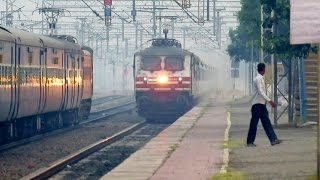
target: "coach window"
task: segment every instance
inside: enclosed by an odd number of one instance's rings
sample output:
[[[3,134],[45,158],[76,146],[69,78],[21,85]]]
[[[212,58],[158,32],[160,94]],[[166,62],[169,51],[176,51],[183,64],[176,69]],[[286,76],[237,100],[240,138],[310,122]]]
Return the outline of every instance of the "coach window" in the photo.
[[[84,56],[81,56],[80,59],[81,59],[80,62],[81,67],[84,67],[85,65],[85,60]]]
[[[75,63],[76,65],[75,60],[76,59],[72,59],[72,66],[73,70],[76,66]]]
[[[198,61],[196,67],[196,71],[197,77],[196,75],[197,78],[195,79],[200,80],[201,79],[200,74],[200,64]]]
[[[82,66],[81,67],[82,63],[80,62],[80,58],[81,57],[77,56],[77,63],[76,61],[77,65],[77,69],[81,68]]]
[[[71,53],[70,55],[71,61],[71,66],[74,70],[75,66],[75,57],[76,59],[75,54]]]
[[[3,56],[4,50],[4,43],[2,42],[0,42],[0,63],[3,63],[4,61],[4,54]]]
[[[28,62],[30,66],[32,64],[33,56],[33,49],[31,47],[27,47],[27,52]]]
[[[56,64],[55,65],[59,64],[59,58],[57,57],[53,57],[52,60],[52,64]]]
[[[0,85],[4,84],[2,82],[4,78],[5,74],[5,67],[4,66],[0,66]]]
[[[2,42],[0,42],[0,63],[3,63],[3,54],[2,54],[4,51],[4,43]]]
[[[58,49],[52,48],[52,52],[53,54],[57,54],[58,53]]]
[[[3,61],[4,58],[2,54],[0,54],[0,63],[3,63],[4,59]]]

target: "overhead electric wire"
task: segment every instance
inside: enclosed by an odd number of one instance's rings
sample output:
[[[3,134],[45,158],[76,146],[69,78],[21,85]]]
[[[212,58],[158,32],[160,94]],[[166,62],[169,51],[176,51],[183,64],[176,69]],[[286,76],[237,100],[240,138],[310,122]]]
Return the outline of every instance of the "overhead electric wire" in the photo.
[[[84,0],[82,0],[83,4],[84,2],[85,4],[88,8],[90,8],[91,11],[98,17],[103,21],[104,21],[104,18],[100,16],[100,14],[98,12],[91,8],[91,6],[87,4]]]
[[[181,7],[181,8],[194,23],[198,25],[198,26],[202,27],[204,26],[200,26],[196,20],[195,19],[194,20],[192,16],[196,17],[198,19],[193,13],[189,11],[182,7],[180,3],[176,0],[172,0],[180,7]],[[203,29],[207,32],[207,36],[212,42],[217,43],[217,41],[213,39],[208,35],[210,35],[214,36],[214,35],[210,33],[207,29]]]
[[[182,6],[177,0],[173,0],[180,8],[181,6],[181,8],[187,15],[194,23],[198,23],[193,17],[197,18],[198,19],[193,13],[184,8],[182,8]]]
[[[116,12],[111,9],[111,11],[121,19],[128,23],[129,24],[133,23],[131,22],[133,21],[128,21],[128,20],[124,18]],[[150,35],[152,35],[145,27],[138,23],[139,26],[143,29]],[[98,2],[103,5],[105,4],[99,1]],[[125,13],[130,17],[129,13],[128,15],[126,11]]]
[[[139,24],[137,25],[141,25],[139,26],[146,31],[149,35],[151,35],[153,34],[149,31],[143,26],[138,22],[140,21],[135,21]],[[129,17],[130,15],[126,12],[124,10],[124,14],[125,12]]]
[[[111,11],[121,19],[127,22],[128,23],[129,23],[131,22],[127,20],[121,16],[116,12],[111,9]],[[104,6],[104,3],[101,2],[96,0],[98,2]],[[82,0],[82,1],[83,1],[84,0]]]

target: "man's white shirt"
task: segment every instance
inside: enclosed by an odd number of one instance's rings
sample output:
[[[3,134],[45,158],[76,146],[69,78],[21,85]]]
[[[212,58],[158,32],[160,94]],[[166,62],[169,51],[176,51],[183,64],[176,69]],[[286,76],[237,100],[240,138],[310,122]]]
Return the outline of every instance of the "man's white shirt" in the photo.
[[[258,74],[254,79],[253,93],[252,105],[258,104],[262,104],[264,105],[271,100],[266,94],[266,89],[265,85],[264,78],[261,74]]]

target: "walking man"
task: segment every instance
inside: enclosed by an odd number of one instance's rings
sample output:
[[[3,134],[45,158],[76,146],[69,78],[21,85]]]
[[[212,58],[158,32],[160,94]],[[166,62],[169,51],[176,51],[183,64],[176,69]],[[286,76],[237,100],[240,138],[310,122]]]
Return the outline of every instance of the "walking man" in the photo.
[[[247,140],[247,146],[249,147],[253,147],[257,146],[254,143],[256,137],[257,127],[260,118],[264,129],[269,139],[272,146],[278,144],[280,144],[282,141],[278,139],[274,131],[271,123],[269,117],[268,111],[265,104],[269,103],[275,109],[276,105],[266,94],[266,89],[264,80],[265,68],[265,64],[263,63],[259,63],[257,67],[258,69],[258,74],[255,78],[253,83],[254,91],[253,90],[254,95],[252,101],[252,105],[251,112],[252,116],[248,133]]]

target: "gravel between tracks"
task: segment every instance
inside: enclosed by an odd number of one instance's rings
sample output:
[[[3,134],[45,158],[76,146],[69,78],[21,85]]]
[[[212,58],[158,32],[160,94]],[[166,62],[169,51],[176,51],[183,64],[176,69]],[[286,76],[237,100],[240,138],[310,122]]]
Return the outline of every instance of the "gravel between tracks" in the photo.
[[[104,102],[106,103],[101,103],[91,107],[91,113],[94,112],[105,110],[107,108],[111,108],[128,102],[133,101],[134,101],[134,97],[132,96],[124,96],[121,98],[109,101]]]
[[[72,131],[61,134],[41,140],[22,146],[18,147],[7,152],[0,153],[0,180],[7,179],[18,179],[42,167],[44,167],[55,161],[64,157],[101,139],[112,135],[138,122],[143,121],[143,119],[134,114],[129,115],[127,114],[120,114],[108,119],[107,121],[101,121],[88,124],[79,127]]]
[[[56,175],[49,179],[54,180],[59,180],[80,179],[84,179],[97,180],[114,168],[136,151],[146,144],[149,141],[164,129],[171,124],[147,124],[147,125],[131,134],[116,142],[106,147],[82,160],[75,164],[70,166]]]

